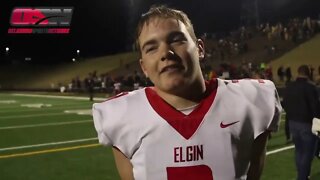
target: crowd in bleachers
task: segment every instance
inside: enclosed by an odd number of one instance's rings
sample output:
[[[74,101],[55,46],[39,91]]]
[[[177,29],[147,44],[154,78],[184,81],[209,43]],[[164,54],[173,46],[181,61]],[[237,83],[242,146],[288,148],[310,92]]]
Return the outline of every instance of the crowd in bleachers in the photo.
[[[245,55],[251,48],[248,43],[249,40],[258,36],[266,37],[266,41],[272,41],[276,40],[285,41],[291,41],[298,44],[310,38],[320,30],[318,22],[309,18],[302,19],[298,18],[294,18],[289,20],[286,24],[280,22],[275,24],[265,23],[255,27],[250,27],[242,26],[238,29],[229,33],[223,34],[214,34],[206,33],[201,37],[204,41],[206,45],[206,56],[207,60],[201,64],[205,78],[209,80],[217,77],[225,79],[240,79],[244,78],[267,79],[273,80],[272,68],[265,62],[243,59],[241,62],[233,63],[228,59],[241,55]],[[73,78],[69,85],[67,90],[76,92],[89,90],[91,88],[98,92],[104,92],[112,94],[116,94],[122,91],[137,89],[143,87],[152,85],[149,79],[145,78],[139,69],[127,69],[127,73],[117,76],[107,73],[103,73],[98,75],[96,71],[91,72],[82,80],[78,77]],[[280,80],[291,81],[292,76],[290,68],[279,67],[277,75]],[[277,45],[266,46],[265,46],[268,56],[277,53]],[[221,64],[213,68],[212,66],[212,61],[219,61]],[[264,44],[268,42],[260,42]],[[319,68],[319,75],[320,73],[320,66]]]
[[[235,64],[227,63],[221,63],[218,68],[217,67],[215,71],[211,68],[203,68],[208,70],[203,70],[205,79],[209,80],[213,78],[232,79],[241,79],[245,78],[262,79],[266,79],[273,80],[273,76],[271,67],[270,67],[264,63],[258,64],[253,63],[244,61],[240,66],[236,66]]]
[[[304,19],[298,18],[291,19],[285,24],[279,22],[274,24],[267,23],[261,24],[255,28],[251,27],[241,26],[238,30],[230,32],[228,36],[216,34],[205,34],[201,37],[204,39],[207,46],[206,50],[209,61],[203,63],[203,67],[205,74],[209,79],[212,77],[220,77],[233,79],[246,78],[256,78],[260,77],[272,80],[273,78],[271,67],[267,65],[269,59],[262,59],[266,57],[259,57],[257,52],[256,60],[243,58],[240,62],[233,62],[229,60],[238,56],[245,57],[246,52],[253,51],[254,47],[250,47],[249,40],[258,37],[267,37],[259,40],[259,44],[264,44],[264,55],[270,59],[274,58],[279,52],[276,42],[286,42],[290,41],[297,45],[311,38],[315,34],[320,31],[320,26],[317,20],[314,20],[308,17]],[[220,62],[220,65],[213,69],[211,63],[213,61]],[[255,46],[258,44],[251,44],[251,46]]]
[[[317,21],[309,17],[304,19],[298,18],[294,18],[289,20],[287,24],[277,23],[273,25],[272,25],[268,23],[262,24],[258,27],[258,31],[266,35],[269,40],[276,39],[286,40],[290,40],[296,43],[296,42],[300,42],[310,38],[311,37],[317,32],[319,32],[319,25]]]
[[[97,71],[94,71],[90,73],[82,80],[77,76],[78,77],[73,78],[69,84],[68,83],[68,87],[67,91],[76,92],[90,91],[90,89],[92,89],[96,92],[103,92],[111,94],[116,94],[122,91],[137,89],[147,86],[151,86],[151,82],[148,79],[141,75],[141,74],[138,70],[134,70],[133,73],[129,73],[119,76],[114,76],[108,73],[103,73],[99,75]]]
[[[252,27],[242,26],[237,30],[226,33],[206,33],[201,37],[205,42],[207,46],[206,49],[208,59],[217,59],[221,61],[224,61],[236,56],[247,53],[251,48],[249,47],[248,40],[261,35],[266,36],[268,41],[279,40],[287,41],[291,41],[295,43],[300,43],[312,37],[316,33],[320,31],[320,26],[317,20],[316,20],[309,17],[304,19],[299,18],[295,18],[291,19],[286,23],[282,23],[280,22],[272,24],[270,23],[263,23],[256,27]],[[276,53],[277,49],[277,45],[265,45],[265,49],[269,55]],[[264,42],[266,44],[270,43]]]
[[[123,91],[128,91],[152,85],[151,81],[148,79],[137,70],[134,70],[133,73],[128,73],[127,75],[117,76],[113,76],[108,73],[103,73],[99,75],[96,70],[90,73],[82,80],[78,77],[73,78],[69,84],[66,90],[70,92],[91,92],[89,91],[100,92],[110,94],[117,94]],[[272,69],[267,65],[263,63],[258,64],[243,62],[239,67],[229,63],[221,63],[217,71],[211,69],[207,72],[203,67],[204,76],[207,81],[214,78],[231,79],[241,79],[245,78],[260,79],[266,79],[273,80],[274,76],[277,76],[281,82],[287,83],[293,80],[292,75],[291,69],[289,66],[287,67],[280,66],[277,70],[277,75],[272,74]],[[311,73],[310,80],[320,85],[320,66],[316,68],[311,66],[310,67]]]
[[[243,26],[238,29],[238,30],[230,32],[230,34],[221,33],[217,33],[209,34],[211,33],[206,33],[200,37],[204,40],[204,41],[206,45],[206,54],[207,58],[212,60],[219,59],[220,61],[224,61],[229,59],[235,56],[248,52],[248,47],[247,40],[252,38],[252,30],[247,27]]]

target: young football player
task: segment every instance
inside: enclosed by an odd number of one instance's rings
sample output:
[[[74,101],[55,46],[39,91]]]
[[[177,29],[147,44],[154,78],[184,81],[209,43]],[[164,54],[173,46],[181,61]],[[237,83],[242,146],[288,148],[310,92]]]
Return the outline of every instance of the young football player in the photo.
[[[134,179],[141,180],[192,180],[199,179],[204,180],[259,179],[263,168],[267,138],[270,132],[277,130],[281,108],[274,84],[266,80],[228,80],[215,79],[209,82],[204,81],[199,62],[204,60],[205,53],[203,41],[196,38],[193,27],[190,20],[184,12],[163,6],[153,6],[147,13],[143,14],[137,28],[137,44],[141,54],[140,65],[145,75],[153,82],[154,86],[121,94],[102,103],[97,103],[93,105],[94,124],[98,134],[99,142],[104,145],[112,146],[116,163],[121,179],[126,180]]]

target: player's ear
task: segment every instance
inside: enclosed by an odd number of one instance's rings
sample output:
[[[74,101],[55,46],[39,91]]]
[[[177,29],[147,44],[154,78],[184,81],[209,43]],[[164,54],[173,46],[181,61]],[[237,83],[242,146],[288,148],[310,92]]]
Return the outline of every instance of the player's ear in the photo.
[[[142,59],[139,59],[140,66],[143,72],[148,79],[147,69],[146,71],[146,69]]]
[[[205,53],[204,42],[200,39],[197,40],[197,45],[199,57],[200,60],[204,59],[205,55]]]

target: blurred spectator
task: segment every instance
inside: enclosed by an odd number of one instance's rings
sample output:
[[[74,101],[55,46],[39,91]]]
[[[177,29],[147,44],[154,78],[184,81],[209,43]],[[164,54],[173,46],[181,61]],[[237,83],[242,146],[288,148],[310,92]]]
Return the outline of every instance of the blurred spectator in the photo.
[[[314,70],[315,70],[313,66],[311,65],[309,65],[310,71],[310,77],[309,77],[311,81],[314,81]]]
[[[317,137],[311,131],[312,121],[313,117],[320,118],[320,105],[319,96],[315,85],[309,82],[310,73],[310,69],[307,65],[303,65],[298,68],[298,76],[295,82],[289,83],[285,91],[285,97],[284,95],[283,105],[289,124],[289,130],[292,136],[292,139],[295,146],[295,161],[298,173],[298,180],[304,180],[308,179],[310,174],[311,166],[315,151],[317,141]]]
[[[95,86],[94,78],[96,74],[96,70],[94,73],[89,73],[89,78],[88,76],[85,80],[85,86],[89,95],[89,100],[92,101],[93,101],[94,91],[94,84]]]
[[[284,74],[285,76],[284,67],[282,66],[280,66],[277,71],[277,75],[278,75],[280,81],[283,82],[284,80]]]
[[[286,83],[289,83],[291,81],[292,75],[291,68],[289,67],[287,67],[285,71],[286,79]]]
[[[66,89],[65,86],[60,86],[60,92],[63,93],[64,93]]]
[[[268,79],[272,81],[273,81],[273,75],[271,66],[268,65],[265,70],[265,75],[266,79]]]
[[[121,88],[122,84],[119,80],[116,80],[114,83],[114,95],[116,95],[120,93],[121,92]]]

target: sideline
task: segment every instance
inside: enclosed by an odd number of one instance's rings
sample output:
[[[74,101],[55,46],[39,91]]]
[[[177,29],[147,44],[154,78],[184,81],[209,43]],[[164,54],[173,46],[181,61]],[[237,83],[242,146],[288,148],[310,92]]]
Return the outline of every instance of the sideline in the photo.
[[[37,154],[49,153],[53,152],[64,151],[82,148],[99,146],[98,145],[100,144],[90,144],[86,145],[78,146],[74,146],[63,148],[59,148],[46,150],[38,151],[33,151],[28,153],[24,153],[7,155],[0,156],[0,159],[3,158],[32,155]],[[35,147],[41,147],[54,145],[65,144],[95,140],[97,140],[97,138],[89,138],[87,139],[82,139],[69,141],[55,142],[42,144],[38,144],[25,146],[12,147],[4,148],[0,149],[0,152],[3,151],[19,149],[23,149]],[[32,94],[16,94],[15,92],[14,96],[38,97],[49,98],[63,99],[82,100],[88,100],[88,97],[67,96],[44,95]],[[46,124],[32,125],[18,126],[6,127],[0,128],[0,130],[5,128],[8,129],[18,128],[35,127],[45,126],[55,124],[53,123],[48,123]],[[266,153],[267,156],[287,150],[294,148],[294,144],[290,146],[284,147],[279,149],[273,150]],[[108,98],[97,98],[96,96],[95,100],[105,101]],[[58,125],[62,125],[62,122],[61,124]],[[284,114],[283,112],[282,115]],[[92,120],[87,120],[90,121]]]
[[[79,149],[82,148],[87,148],[92,147],[101,146],[100,144],[96,143],[92,144],[88,144],[84,145],[72,146],[61,148],[56,148],[44,150],[34,151],[22,153],[9,154],[5,155],[0,155],[0,159],[17,157],[34,155],[41,154],[45,154],[49,153],[66,151]],[[24,149],[36,147],[41,147],[54,145],[67,144],[79,142],[91,141],[99,139],[97,138],[88,138],[86,139],[81,139],[68,141],[56,142],[42,144],[38,144],[25,146],[21,146],[4,148],[0,149],[0,153],[2,151],[14,150],[19,149]],[[274,154],[291,149],[295,148],[294,147],[292,144],[291,146],[289,146],[274,150],[267,152],[266,155],[267,156]]]
[[[85,145],[74,146],[63,148],[50,149],[46,150],[34,151],[23,153],[12,154],[6,155],[0,155],[0,159],[9,158],[25,156],[35,155],[40,154],[44,154],[48,153],[59,152],[73,150],[83,148],[95,147],[101,145],[97,143],[93,144],[89,144]]]
[[[83,142],[96,140],[99,138],[87,138],[85,139],[81,139],[66,141],[55,142],[39,144],[30,145],[22,146],[10,147],[4,148],[0,148],[0,152],[11,150],[24,149],[36,147],[42,147],[54,145],[68,144],[72,143]]]
[[[0,127],[0,130],[14,129],[31,128],[36,127],[51,126],[55,126],[64,125],[75,124],[84,123],[93,122],[93,120],[81,120],[77,121],[67,121],[63,122],[49,123],[36,124],[30,125],[24,125],[12,126]]]
[[[18,115],[2,116],[1,115],[0,120],[4,120],[18,118],[26,118],[31,117],[46,116],[53,116],[62,115],[66,115],[66,113],[62,112],[58,112],[60,113],[50,113],[40,114],[24,115]]]
[[[273,154],[287,150],[292,149],[296,146],[292,145],[291,146],[287,146],[282,148],[270,151],[266,153],[267,156]]]
[[[26,94],[14,93],[10,95],[17,96],[34,97],[52,98],[57,99],[65,99],[80,100],[84,100],[88,101],[89,99],[89,97],[85,97],[73,96],[63,96],[51,95],[47,95],[31,94]],[[108,99],[106,98],[104,98],[94,97],[94,101],[95,100],[103,101]]]

